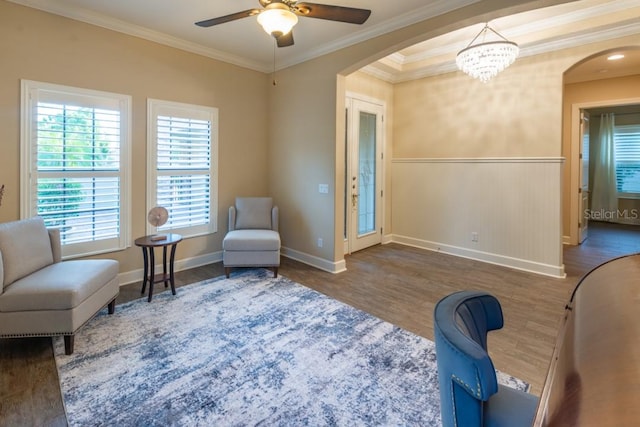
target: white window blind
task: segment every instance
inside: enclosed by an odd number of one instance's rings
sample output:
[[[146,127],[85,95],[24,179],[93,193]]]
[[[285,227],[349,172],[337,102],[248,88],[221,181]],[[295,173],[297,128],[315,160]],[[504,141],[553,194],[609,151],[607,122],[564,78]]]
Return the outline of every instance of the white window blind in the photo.
[[[64,256],[79,256],[125,248],[128,240],[128,206],[127,197],[128,175],[125,170],[128,165],[128,128],[130,100],[127,96],[28,81],[23,81],[23,128],[22,147],[23,173],[22,177],[23,217],[38,215],[43,217],[47,226],[60,229]]]
[[[615,155],[616,177],[617,189],[619,193],[640,193],[640,125],[621,125],[615,127],[614,133]]]
[[[155,206],[165,207],[169,213],[169,220],[157,230],[149,226],[149,233],[173,231],[186,236],[192,236],[209,233],[216,231],[217,194],[216,190],[217,172],[217,110],[214,108],[156,100],[148,100],[149,118],[149,144],[149,170],[148,185],[149,189],[148,210]]]

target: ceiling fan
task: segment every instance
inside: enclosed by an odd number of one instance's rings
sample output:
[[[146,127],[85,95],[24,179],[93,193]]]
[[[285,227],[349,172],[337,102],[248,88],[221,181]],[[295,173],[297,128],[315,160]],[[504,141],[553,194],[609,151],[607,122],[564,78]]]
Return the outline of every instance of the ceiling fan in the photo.
[[[293,36],[291,30],[298,20],[298,16],[314,18],[356,24],[363,24],[371,14],[371,10],[303,2],[299,3],[295,0],[258,0],[263,9],[255,8],[219,17],[196,22],[195,25],[202,27],[209,27],[247,17],[258,15],[257,21],[267,33],[276,38],[278,48],[294,45]]]

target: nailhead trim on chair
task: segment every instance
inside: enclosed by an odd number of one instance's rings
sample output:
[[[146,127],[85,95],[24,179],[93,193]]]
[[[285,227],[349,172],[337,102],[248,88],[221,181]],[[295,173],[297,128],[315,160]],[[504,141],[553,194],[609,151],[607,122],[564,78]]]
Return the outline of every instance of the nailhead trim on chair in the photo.
[[[457,383],[462,386],[468,391],[472,394],[474,394],[479,400],[481,395],[480,392],[480,385],[479,378],[480,377],[476,376],[476,385],[477,389],[474,391],[473,387],[465,383],[462,379],[458,377],[454,374],[452,374],[452,379]],[[457,426],[457,420],[455,408],[455,401],[453,387],[451,387],[451,401],[453,402],[452,409],[453,409],[452,414],[452,418],[454,421],[455,426]]]
[[[4,334],[0,335],[0,338],[9,338],[32,337],[43,337],[64,336],[73,335],[74,333],[65,332],[67,333],[58,332],[52,333],[54,332],[50,333],[28,333]]]
[[[116,295],[113,299],[103,306],[92,316],[88,319],[73,332],[63,332],[41,333],[26,333],[4,334],[0,334],[0,338],[9,338],[32,337],[43,337],[66,336],[73,336],[76,332],[82,328],[90,321],[101,311],[105,308],[109,306],[110,303],[116,299],[118,295]]]
[[[455,403],[454,388],[452,387],[450,387],[451,392],[452,412],[452,418],[454,421],[454,426],[458,427],[457,426],[457,420],[455,408]]]
[[[464,387],[476,397],[479,399],[481,398],[481,392],[480,394],[481,388],[479,380],[479,379],[476,375],[476,390],[474,390],[472,386],[465,383],[462,379],[458,377],[454,374],[452,374],[452,378],[457,381],[456,382]]]
[[[466,388],[470,393],[479,399],[481,398],[481,386],[480,381],[478,375],[476,375],[476,389],[474,390],[473,386],[468,385],[461,379],[454,374],[452,374],[452,378],[459,384]],[[455,353],[462,354],[460,350],[451,344],[448,339],[445,338],[444,335],[440,334],[444,338],[443,342]]]

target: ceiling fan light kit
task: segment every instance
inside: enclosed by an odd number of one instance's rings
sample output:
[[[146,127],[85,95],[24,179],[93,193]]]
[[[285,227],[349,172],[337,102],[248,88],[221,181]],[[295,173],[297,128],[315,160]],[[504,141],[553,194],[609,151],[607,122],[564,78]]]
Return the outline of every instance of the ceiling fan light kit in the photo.
[[[267,34],[271,35],[277,38],[284,35],[288,34],[297,23],[299,18],[285,6],[279,3],[274,3],[258,15],[257,20]]]
[[[471,42],[468,46],[457,54],[456,63],[460,70],[474,78],[476,78],[485,83],[512,64],[519,55],[519,48],[517,44],[508,40],[491,28],[486,24],[484,28]],[[485,41],[488,34],[493,34],[498,36],[499,40]],[[479,43],[473,44],[479,39]]]

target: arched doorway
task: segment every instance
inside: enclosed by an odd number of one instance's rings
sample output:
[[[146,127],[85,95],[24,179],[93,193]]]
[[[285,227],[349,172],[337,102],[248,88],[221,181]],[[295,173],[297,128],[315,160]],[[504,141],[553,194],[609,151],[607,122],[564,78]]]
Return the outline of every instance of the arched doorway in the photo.
[[[564,83],[563,155],[566,159],[564,176],[563,201],[563,244],[578,245],[588,234],[587,228],[589,220],[604,217],[618,217],[618,209],[610,209],[605,212],[591,210],[590,198],[593,186],[593,166],[589,160],[593,158],[593,149],[587,149],[588,143],[598,131],[599,112],[638,113],[637,118],[627,117],[627,121],[640,121],[640,75],[636,74],[640,66],[640,47],[626,47],[609,49],[590,56],[579,62],[564,73]],[[632,220],[632,213],[638,208],[627,200],[638,199],[634,194],[620,199],[620,213],[627,209],[630,213],[625,220]],[[597,117],[591,119],[591,125],[585,128],[584,123],[584,113],[595,112]],[[623,59],[616,61],[607,60],[613,53],[625,55]],[[591,138],[583,138],[582,129],[586,129]]]

